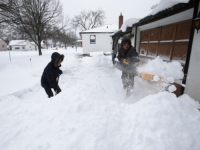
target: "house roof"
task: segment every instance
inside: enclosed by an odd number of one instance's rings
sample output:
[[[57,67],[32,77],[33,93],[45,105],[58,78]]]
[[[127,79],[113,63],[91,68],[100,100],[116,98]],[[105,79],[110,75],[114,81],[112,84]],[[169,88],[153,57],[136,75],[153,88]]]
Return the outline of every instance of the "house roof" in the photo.
[[[118,29],[118,26],[116,25],[105,25],[100,27],[99,27],[88,30],[81,32],[80,33],[80,34],[95,33],[112,33]]]
[[[131,27],[127,26],[126,31],[119,30],[113,34],[111,35],[114,36],[119,35],[123,35],[127,33],[131,32],[131,30],[133,26],[138,26],[142,25],[159,20],[159,19],[168,17],[172,15],[176,14],[194,7],[195,3],[195,0],[161,0],[157,7],[148,15],[147,16],[140,19],[139,22],[133,23]]]
[[[26,45],[26,44],[28,40],[12,40],[11,42],[10,40],[9,46],[13,46],[17,45],[18,46],[22,46]]]
[[[0,38],[0,43],[3,43],[7,45],[5,41],[1,39]]]

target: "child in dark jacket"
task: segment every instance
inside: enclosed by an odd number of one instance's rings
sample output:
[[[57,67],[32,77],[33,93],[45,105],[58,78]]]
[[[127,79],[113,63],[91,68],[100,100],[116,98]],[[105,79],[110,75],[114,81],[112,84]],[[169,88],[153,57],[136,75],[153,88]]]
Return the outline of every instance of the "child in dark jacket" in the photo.
[[[56,94],[60,93],[61,91],[61,90],[58,84],[58,79],[61,74],[62,74],[62,70],[59,69],[60,66],[61,68],[61,64],[64,58],[64,55],[62,55],[56,52],[54,52],[51,57],[51,62],[48,63],[43,72],[41,79],[41,85],[45,90],[45,91],[47,94],[49,98],[54,96],[52,91],[51,88],[53,88]]]

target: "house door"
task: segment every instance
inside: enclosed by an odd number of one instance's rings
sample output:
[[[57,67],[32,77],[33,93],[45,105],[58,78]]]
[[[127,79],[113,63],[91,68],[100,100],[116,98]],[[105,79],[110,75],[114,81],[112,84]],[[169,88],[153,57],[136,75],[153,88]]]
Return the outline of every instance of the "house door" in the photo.
[[[185,63],[187,54],[189,41],[190,33],[192,22],[192,20],[188,20],[181,22],[177,23],[159,27],[143,31],[141,31],[140,42],[140,50],[139,55],[145,57],[150,58],[154,58],[158,56],[160,56],[163,60],[168,61],[170,61],[175,60],[180,62],[184,68]],[[177,85],[176,84],[177,90],[175,93],[178,97],[180,95],[181,91],[181,86]]]

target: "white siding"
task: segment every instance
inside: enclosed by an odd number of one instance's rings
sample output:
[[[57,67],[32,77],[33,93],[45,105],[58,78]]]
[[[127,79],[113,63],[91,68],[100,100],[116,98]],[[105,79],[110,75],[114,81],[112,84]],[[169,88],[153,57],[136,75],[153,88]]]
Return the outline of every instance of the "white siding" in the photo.
[[[93,33],[89,33],[87,34],[82,34],[82,39],[83,43],[82,41],[83,47],[83,54],[86,54],[90,52],[102,51],[107,52],[111,52],[112,50],[112,40],[110,36],[110,33],[99,33],[91,34]],[[90,44],[90,35],[96,35],[96,43],[94,44]]]
[[[200,41],[200,31],[198,34],[196,30],[195,31],[193,42],[191,54],[190,60],[188,73],[186,83],[186,87],[184,93],[187,94],[196,100],[200,101],[200,94],[199,96],[200,88]],[[199,5],[199,9],[198,13],[200,10],[200,3]]]
[[[25,47],[26,52],[27,51],[35,50],[35,48],[28,40]]]
[[[15,51],[28,51],[35,50],[35,46],[33,45],[28,41],[27,41],[26,45],[21,46],[23,45],[18,46],[16,45],[17,46],[12,46],[12,50]],[[16,50],[16,48],[17,48],[17,49]],[[19,48],[19,49],[18,50],[18,48]]]

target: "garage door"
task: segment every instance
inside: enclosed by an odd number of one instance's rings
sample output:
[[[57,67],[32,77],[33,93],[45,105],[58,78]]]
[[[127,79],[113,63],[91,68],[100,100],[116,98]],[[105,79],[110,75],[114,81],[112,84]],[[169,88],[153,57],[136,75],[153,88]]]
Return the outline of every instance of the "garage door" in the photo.
[[[189,20],[177,23],[159,27],[143,31],[141,31],[140,42],[140,56],[142,56],[150,58],[154,58],[158,56],[159,56],[164,60],[169,61],[174,60],[178,61],[184,66],[186,59],[189,41],[190,33],[192,22],[192,20]],[[177,95],[180,95],[181,87],[177,86],[178,90],[176,92]]]

